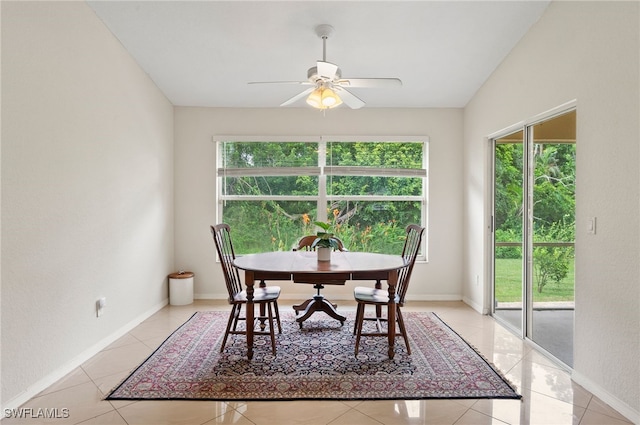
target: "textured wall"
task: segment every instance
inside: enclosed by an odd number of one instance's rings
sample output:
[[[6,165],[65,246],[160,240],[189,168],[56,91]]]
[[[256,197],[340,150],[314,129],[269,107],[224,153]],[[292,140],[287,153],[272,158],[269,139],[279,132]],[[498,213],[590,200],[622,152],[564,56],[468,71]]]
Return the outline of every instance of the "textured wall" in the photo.
[[[1,357],[2,403],[11,403],[27,391],[37,390],[38,384],[64,371],[70,361],[139,316],[166,301],[167,295],[167,275],[173,269],[173,108],[84,2],[2,2],[2,206]],[[107,312],[98,319],[95,313],[96,299],[107,297]]]
[[[640,215],[639,136],[640,15],[638,2],[553,2],[542,17],[478,92],[465,110],[465,223],[466,275],[463,280],[465,297],[486,305],[486,294],[471,284],[474,275],[485,271],[487,214],[480,215],[488,193],[486,136],[575,99],[577,103],[576,290],[574,378],[619,410],[640,420],[640,363],[637,358],[640,348],[640,262]],[[597,217],[597,235],[588,235],[586,225],[589,217]]]
[[[196,296],[226,298],[220,267],[215,261],[215,248],[208,229],[215,220],[216,163],[214,135],[298,136],[343,135],[361,136],[374,135],[407,136],[420,135],[429,137],[429,223],[427,237],[429,245],[429,264],[416,264],[408,298],[421,299],[461,299],[460,262],[461,241],[462,171],[461,166],[462,126],[460,109],[367,109],[357,110],[339,109],[326,112],[302,108],[244,109],[188,108],[177,107],[175,115],[176,201],[176,265],[196,272]],[[296,285],[283,283],[283,298],[299,299],[313,293],[311,285]],[[324,294],[333,299],[352,299],[353,285],[325,289]]]

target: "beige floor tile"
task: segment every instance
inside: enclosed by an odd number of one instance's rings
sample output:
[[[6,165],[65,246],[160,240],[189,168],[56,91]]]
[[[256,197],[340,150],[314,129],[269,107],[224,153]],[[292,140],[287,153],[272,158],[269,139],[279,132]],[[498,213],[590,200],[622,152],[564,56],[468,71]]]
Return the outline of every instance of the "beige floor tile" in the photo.
[[[351,409],[347,405],[338,401],[319,401],[295,401],[271,402],[252,402],[248,403],[242,408],[237,410],[250,420],[257,425],[325,425],[330,423]]]
[[[587,410],[581,420],[580,425],[628,425],[632,423],[623,418],[621,419],[602,414],[595,411]]]
[[[115,341],[104,349],[103,351],[124,346],[131,344],[139,343],[140,341],[132,335],[128,333],[127,333]]]
[[[471,409],[510,424],[517,425],[533,424],[546,425],[565,425],[578,424],[586,409],[534,392],[525,392],[523,399],[521,401],[515,400],[479,400]]]
[[[76,424],[114,410],[113,406],[108,402],[102,400],[102,394],[92,382],[90,382],[38,396],[21,406],[22,411],[27,417],[22,419],[12,418],[2,420],[2,425],[54,423],[58,425]],[[45,416],[55,410],[56,412],[53,417],[47,418],[38,414],[43,411]]]
[[[147,339],[141,342],[148,347],[153,351],[155,351],[162,343],[166,341],[166,340],[170,335],[169,333],[168,335]]]
[[[93,381],[100,391],[106,396],[119,384],[130,375],[130,371],[123,371],[117,373],[94,379]]]
[[[129,371],[135,368],[151,354],[153,350],[141,342],[101,351],[82,365],[82,369],[86,372],[88,376],[95,380],[110,375],[120,372]]]
[[[138,401],[134,400],[108,400],[111,405],[118,411],[123,408],[127,406],[136,402]]]
[[[473,410],[468,410],[454,425],[508,425],[507,423],[492,417]]]
[[[91,381],[90,377],[86,374],[82,368],[76,368],[71,372],[61,379],[49,387],[42,391],[39,395],[47,394],[50,393],[82,384],[86,383]]]
[[[139,401],[128,405],[120,409],[119,412],[128,425],[156,425],[199,424],[203,424],[215,418],[227,414],[230,409],[226,404],[221,402],[193,401],[170,401],[155,400],[151,401]]]
[[[233,410],[229,410],[229,411],[222,415],[212,420],[205,423],[205,425],[223,424],[244,425],[253,425],[255,424],[238,412]]]
[[[357,410],[385,424],[426,424],[449,425],[453,424],[469,409],[462,404],[452,400],[375,400],[364,402],[355,408]]]
[[[132,335],[144,343],[144,341],[154,339],[165,339],[185,322],[189,318],[164,317],[160,318],[156,318],[152,320],[145,321],[129,332]]]
[[[597,397],[593,396],[586,409],[590,412],[593,412],[613,418],[617,420],[625,422],[629,422],[627,419]]]
[[[382,423],[377,420],[356,410],[352,409],[340,416],[327,424],[331,425],[379,425]]]
[[[524,393],[523,388],[560,400],[567,403],[573,403],[574,399],[574,389],[579,392],[579,387],[575,386],[568,372],[553,367],[545,366],[522,359],[524,360],[506,373],[506,378],[515,385],[520,393]]]
[[[117,411],[112,411],[79,423],[78,425],[128,425],[126,422]]]

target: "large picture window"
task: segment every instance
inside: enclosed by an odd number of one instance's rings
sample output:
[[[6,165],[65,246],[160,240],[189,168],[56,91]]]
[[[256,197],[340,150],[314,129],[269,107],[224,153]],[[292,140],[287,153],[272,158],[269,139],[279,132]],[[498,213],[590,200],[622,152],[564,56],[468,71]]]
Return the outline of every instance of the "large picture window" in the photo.
[[[402,249],[405,227],[411,223],[426,225],[427,215],[427,138],[376,140],[346,140],[335,138],[308,138],[261,140],[225,136],[216,138],[218,159],[217,180],[217,221],[229,224],[233,230],[234,247],[238,255],[261,252],[293,249],[300,237],[316,233],[314,221],[331,221],[337,229],[338,236],[349,250],[399,254]],[[420,258],[426,259],[426,246],[422,247]]]

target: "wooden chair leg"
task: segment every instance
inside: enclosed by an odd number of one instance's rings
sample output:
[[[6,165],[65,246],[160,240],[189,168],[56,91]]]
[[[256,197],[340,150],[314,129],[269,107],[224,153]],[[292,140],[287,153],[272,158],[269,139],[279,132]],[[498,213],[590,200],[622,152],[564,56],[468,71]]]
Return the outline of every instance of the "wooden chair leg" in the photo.
[[[233,323],[234,330],[237,323],[237,316],[236,312],[237,308],[240,305],[236,304],[232,304],[232,309],[230,313],[227,325],[221,346],[220,352],[223,352],[224,349],[226,345],[226,343]]]
[[[232,329],[235,332],[237,330],[237,326],[238,322],[241,312],[242,304],[234,304],[233,307],[232,312],[234,312],[233,324]]]
[[[358,303],[356,311],[356,314],[354,322],[353,335],[357,335],[357,332],[358,324],[360,320],[360,304]]]
[[[360,339],[361,339],[362,330],[364,319],[364,313],[365,303],[358,303],[356,315],[357,319],[356,325],[357,329],[356,333],[355,352],[355,356],[358,355]]]
[[[279,335],[280,334],[282,333],[281,321],[280,320],[279,309],[277,301],[275,301],[273,302],[275,309],[275,317],[277,322]]]
[[[399,305],[396,309],[396,316],[400,330],[403,336],[405,343],[408,355],[411,355],[410,345],[409,344],[408,337],[405,326],[402,314],[401,313],[401,312]]]
[[[272,352],[275,357],[276,353],[275,336],[274,324],[274,320],[272,308],[272,304],[271,302],[267,303],[268,316],[269,324],[268,323],[270,335],[272,347]]]
[[[377,305],[375,306],[376,312],[376,318],[379,319],[382,317],[382,307],[381,305]],[[381,289],[382,287],[381,281],[379,280],[377,280],[375,284],[375,288],[377,289]]]

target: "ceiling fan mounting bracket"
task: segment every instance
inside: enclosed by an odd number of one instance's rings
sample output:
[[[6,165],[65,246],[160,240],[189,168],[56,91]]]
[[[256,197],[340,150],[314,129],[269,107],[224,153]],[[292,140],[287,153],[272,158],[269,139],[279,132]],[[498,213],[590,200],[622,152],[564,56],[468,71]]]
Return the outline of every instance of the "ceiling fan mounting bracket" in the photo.
[[[325,39],[329,37],[334,32],[334,28],[330,25],[326,24],[321,24],[317,26],[316,25],[315,31],[319,38]]]

